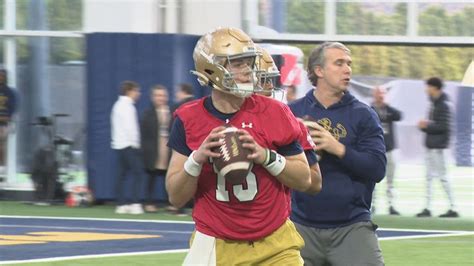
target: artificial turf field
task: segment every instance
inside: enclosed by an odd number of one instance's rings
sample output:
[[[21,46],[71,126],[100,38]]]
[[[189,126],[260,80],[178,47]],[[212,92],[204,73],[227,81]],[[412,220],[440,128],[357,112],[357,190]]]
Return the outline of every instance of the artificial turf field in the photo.
[[[392,228],[438,230],[453,230],[472,231],[473,234],[460,236],[449,236],[395,240],[384,240],[380,241],[386,265],[474,265],[474,220],[470,218],[447,219],[433,218],[395,217],[380,214],[373,219],[381,228]],[[63,206],[35,206],[16,202],[0,201],[1,215],[68,217],[80,217],[146,220],[172,220],[191,221],[190,217],[179,217],[163,212],[156,214],[148,214],[132,216],[128,215],[115,215],[113,206],[104,205],[85,208],[70,208]],[[174,253],[122,256],[79,259],[14,264],[18,265],[56,265],[60,266],[67,265],[124,265],[128,266],[135,265],[180,265],[184,258],[185,252]]]
[[[387,206],[384,194],[385,186],[384,181],[377,186],[376,214],[373,221],[381,228],[392,228],[420,230],[441,230],[468,231],[468,233],[461,236],[439,236],[402,239],[382,239],[380,243],[386,265],[474,265],[474,222],[473,203],[474,179],[473,168],[459,167],[450,167],[450,173],[453,180],[453,188],[461,218],[443,219],[435,217],[431,218],[415,218],[414,214],[423,208],[424,183],[422,166],[412,165],[400,165],[395,182],[398,194],[396,206],[403,216],[390,216],[386,215]],[[114,207],[110,205],[102,205],[85,208],[70,208],[63,206],[36,206],[18,202],[0,201],[0,216],[15,216],[72,217],[83,217],[109,219],[145,220],[191,221],[191,216],[179,217],[163,212],[155,214],[133,215],[118,215],[114,213]],[[171,251],[171,253],[126,255],[120,255],[109,257],[88,258],[27,263],[19,263],[14,265],[69,265],[122,265],[126,266],[143,265],[181,265],[185,255],[184,251],[176,252]],[[434,215],[438,215],[447,210],[448,206],[440,186],[437,181],[434,186]],[[0,244],[0,265],[2,260],[2,248]]]

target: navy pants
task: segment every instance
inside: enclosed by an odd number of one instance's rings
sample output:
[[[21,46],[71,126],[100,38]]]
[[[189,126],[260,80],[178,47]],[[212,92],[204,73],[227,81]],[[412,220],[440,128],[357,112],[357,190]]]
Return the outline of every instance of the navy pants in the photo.
[[[143,175],[144,175],[142,162],[140,150],[132,147],[128,147],[124,149],[117,150],[118,156],[118,168],[117,193],[117,205],[122,205],[138,203],[141,196]]]

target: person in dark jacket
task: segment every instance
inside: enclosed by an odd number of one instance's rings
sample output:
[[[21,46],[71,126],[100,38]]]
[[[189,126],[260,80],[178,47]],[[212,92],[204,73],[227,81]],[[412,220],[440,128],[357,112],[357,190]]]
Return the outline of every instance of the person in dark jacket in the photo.
[[[439,178],[450,203],[450,209],[439,217],[459,217],[459,215],[455,210],[454,198],[451,188],[450,181],[447,174],[446,163],[444,155],[444,151],[449,145],[451,112],[448,103],[448,96],[442,91],[443,85],[443,81],[437,77],[431,77],[426,82],[426,91],[432,103],[429,112],[429,119],[419,121],[418,128],[426,134],[425,143],[426,149],[426,182],[426,207],[421,212],[417,214],[417,217],[430,217],[432,204],[432,182],[434,178]]]
[[[319,162],[322,176],[322,191],[315,195],[293,191],[292,196],[292,220],[305,241],[305,245],[301,252],[305,265],[383,265],[384,261],[375,231],[377,227],[371,220],[370,211],[374,186],[384,178],[385,174],[386,161],[382,127],[374,110],[351,95],[348,90],[351,73],[351,63],[350,50],[339,42],[326,42],[313,50],[308,59],[308,77],[314,87],[304,97],[288,104],[296,117],[314,121],[313,123],[306,122],[311,136],[315,144],[316,152],[322,154]]]
[[[387,163],[386,172],[387,189],[386,190],[390,215],[400,215],[400,213],[395,209],[393,204],[394,198],[394,180],[396,165],[393,156],[393,150],[395,147],[395,139],[394,122],[401,120],[402,115],[400,111],[385,102],[386,89],[380,86],[373,89],[373,102],[371,107],[375,110],[380,119],[384,134],[384,139],[386,150]],[[375,192],[374,194],[373,206],[375,202]],[[374,209],[372,206],[372,212]]]
[[[178,86],[178,90],[176,94],[176,103],[172,106],[171,110],[171,114],[172,113],[182,105],[195,99],[194,94],[194,90],[191,84],[187,83],[180,83]]]
[[[11,121],[14,114],[16,110],[16,106],[17,102],[16,95],[13,90],[13,89],[8,86],[8,80],[7,71],[4,69],[0,69],[0,169],[0,175],[6,174],[6,168],[5,170],[6,163],[7,145],[8,137],[10,130]]]
[[[176,102],[171,108],[171,125],[173,124],[174,120],[174,112],[181,106],[196,99],[194,95],[194,90],[192,85],[188,83],[179,83],[177,87],[178,87],[178,90],[176,94]],[[167,207],[168,211],[175,214],[179,216],[183,216],[186,214],[184,210],[184,208],[177,208],[171,205]],[[191,207],[193,206],[193,202],[191,201],[185,206],[187,207]]]
[[[168,166],[170,154],[170,150],[167,146],[169,136],[170,122],[171,118],[168,103],[168,92],[166,87],[162,85],[155,85],[151,91],[151,95],[152,106],[143,113],[141,123],[141,139],[145,169],[148,175],[148,179],[146,183],[145,208],[145,212],[156,212],[157,210],[154,200],[155,185],[156,183],[157,177],[165,178]],[[162,189],[164,194],[166,194],[163,181]]]

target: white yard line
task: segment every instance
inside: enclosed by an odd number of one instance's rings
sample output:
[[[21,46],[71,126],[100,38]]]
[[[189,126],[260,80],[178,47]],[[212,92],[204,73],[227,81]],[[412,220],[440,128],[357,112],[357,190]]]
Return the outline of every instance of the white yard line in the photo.
[[[177,249],[173,250],[157,251],[135,252],[122,253],[100,254],[49,258],[38,259],[5,261],[0,262],[1,265],[10,264],[44,262],[81,259],[113,257],[139,255],[148,255],[157,254],[176,253],[187,252],[189,249]],[[434,233],[436,234],[424,235],[398,236],[388,237],[379,237],[380,241],[426,238],[448,237],[459,236],[474,235],[474,231],[437,230],[412,229],[390,228],[381,228],[378,230],[393,231],[420,232],[425,233]],[[0,215],[0,218],[14,218],[29,219],[33,218],[40,219],[73,220],[110,221],[133,222],[144,223],[142,222],[159,223],[176,223],[193,224],[193,222],[174,221],[152,220],[111,219],[101,218],[60,217],[32,216],[20,216]],[[115,229],[83,227],[66,227],[44,226],[10,225],[0,225],[0,227],[12,227],[33,228],[56,229],[64,229],[91,230],[114,231],[145,232],[161,232],[183,234],[190,234],[193,232],[179,231],[153,230],[125,229]]]
[[[189,234],[189,235],[193,232],[191,231],[183,231],[161,230],[152,230],[130,229],[113,229],[107,228],[89,227],[85,227],[63,226],[49,226],[29,225],[0,225],[0,227],[15,228],[29,228],[48,229],[52,229],[75,230],[98,231],[121,232],[145,233],[153,234],[158,233],[184,234]]]
[[[474,231],[468,231],[450,230],[434,230],[416,229],[412,229],[394,228],[378,228],[380,229],[388,231],[398,231],[415,232],[434,233],[474,233]]]
[[[119,253],[102,254],[90,255],[72,256],[66,257],[44,258],[42,259],[20,260],[8,261],[4,261],[0,262],[0,265],[11,264],[27,263],[42,262],[61,261],[66,260],[70,260],[85,259],[94,258],[117,257],[125,256],[142,255],[164,254],[169,253],[180,253],[187,252],[189,249],[174,249],[176,250],[154,251],[139,252]]]
[[[46,216],[27,216],[7,215],[0,215],[0,218],[18,218],[39,219],[48,219],[69,220],[83,220],[104,221],[110,221],[131,222],[152,223],[184,224],[194,224],[194,222],[192,221],[185,221],[163,220],[151,220],[129,219],[123,219],[103,218],[99,218],[77,217],[64,217],[50,216],[52,217]]]
[[[459,233],[443,233],[439,234],[421,235],[404,236],[392,237],[380,237],[377,239],[381,241],[396,240],[411,239],[430,238],[449,237],[457,236],[461,236],[474,235],[474,232],[461,232]]]

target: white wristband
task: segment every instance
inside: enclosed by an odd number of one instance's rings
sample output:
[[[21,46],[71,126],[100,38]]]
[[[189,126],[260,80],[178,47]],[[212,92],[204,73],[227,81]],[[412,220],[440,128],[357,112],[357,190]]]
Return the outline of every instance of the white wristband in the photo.
[[[286,163],[286,158],[283,156],[279,154],[274,151],[270,151],[271,153],[275,153],[276,157],[275,161],[268,165],[263,165],[263,166],[270,174],[274,176],[278,176],[284,170]]]
[[[198,163],[194,160],[193,156],[196,151],[193,151],[185,162],[184,165],[184,169],[186,173],[194,177],[198,177],[200,174],[202,169],[202,165]]]

